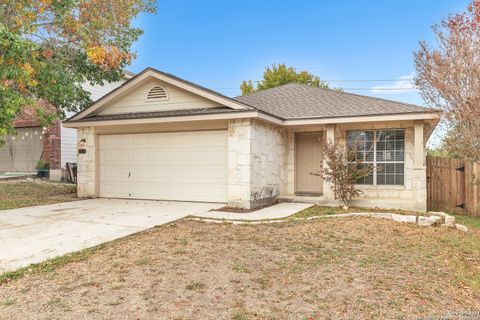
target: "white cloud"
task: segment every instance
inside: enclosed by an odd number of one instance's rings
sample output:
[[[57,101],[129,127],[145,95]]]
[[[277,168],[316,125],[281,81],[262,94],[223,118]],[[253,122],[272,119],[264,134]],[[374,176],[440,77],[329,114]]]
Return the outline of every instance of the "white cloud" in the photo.
[[[412,73],[398,77],[393,83],[386,85],[381,85],[372,87],[371,93],[382,94],[392,94],[405,93],[416,92],[416,89],[414,88],[414,84],[412,79],[415,77],[415,73],[413,71]]]

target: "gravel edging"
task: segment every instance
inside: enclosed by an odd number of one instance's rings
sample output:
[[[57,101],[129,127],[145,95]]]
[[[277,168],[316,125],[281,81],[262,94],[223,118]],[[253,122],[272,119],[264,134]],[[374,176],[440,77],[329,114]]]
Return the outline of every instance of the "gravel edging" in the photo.
[[[424,227],[444,227],[459,230],[464,232],[468,232],[468,228],[466,226],[459,224],[455,224],[455,217],[449,215],[443,212],[429,212],[430,216],[423,216],[403,215],[391,213],[370,213],[366,212],[364,213],[349,213],[330,215],[325,215],[302,218],[279,219],[267,220],[258,220],[252,221],[240,220],[218,219],[195,217],[186,218],[187,220],[208,222],[209,223],[219,223],[242,224],[263,224],[282,223],[296,221],[304,221],[320,219],[355,217],[364,217],[377,218],[396,221],[402,223],[409,223]]]

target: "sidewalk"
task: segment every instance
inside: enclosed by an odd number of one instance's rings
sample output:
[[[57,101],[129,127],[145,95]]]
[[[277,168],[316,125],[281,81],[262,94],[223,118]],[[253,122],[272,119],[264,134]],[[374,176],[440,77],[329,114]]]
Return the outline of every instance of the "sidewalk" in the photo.
[[[299,203],[282,203],[252,212],[246,213],[237,213],[221,211],[210,211],[195,215],[197,217],[214,219],[237,220],[247,220],[251,221],[258,220],[268,220],[285,218],[290,216],[309,207],[313,206],[313,204]]]

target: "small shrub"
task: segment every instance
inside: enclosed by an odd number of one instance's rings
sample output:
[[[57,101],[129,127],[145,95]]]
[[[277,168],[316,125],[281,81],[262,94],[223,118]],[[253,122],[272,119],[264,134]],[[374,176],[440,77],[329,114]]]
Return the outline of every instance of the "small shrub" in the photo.
[[[149,257],[145,257],[135,260],[135,264],[140,266],[147,265],[148,265],[152,263],[152,259]]]
[[[48,170],[49,168],[49,162],[47,161],[39,160],[37,163],[36,169],[39,170]]]
[[[10,306],[15,304],[16,303],[16,299],[7,299],[2,303],[6,306]]]
[[[249,318],[247,312],[244,310],[239,310],[235,312],[232,317],[232,320],[248,320]]]
[[[186,287],[187,290],[195,291],[199,290],[204,289],[206,285],[204,283],[198,282],[193,282],[189,284]]]
[[[250,272],[246,266],[237,264],[238,265],[233,266],[233,270],[240,273],[248,273]]]
[[[354,150],[346,150],[345,148],[337,146],[331,143],[325,143],[322,146],[326,166],[322,168],[321,173],[311,173],[314,175],[318,175],[328,182],[332,183],[332,189],[337,197],[343,201],[344,205],[348,207],[352,199],[363,194],[361,190],[357,188],[356,184],[359,179],[366,177],[373,171],[373,166],[364,164],[361,160],[356,159]]]

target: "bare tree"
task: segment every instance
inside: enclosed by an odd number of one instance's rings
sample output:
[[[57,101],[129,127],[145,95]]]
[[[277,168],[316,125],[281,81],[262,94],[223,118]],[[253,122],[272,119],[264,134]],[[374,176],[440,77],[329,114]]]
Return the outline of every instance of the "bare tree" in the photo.
[[[438,44],[436,48],[431,48],[424,42],[420,42],[420,48],[414,54],[417,74],[415,82],[420,91],[423,98],[428,105],[443,112],[445,122],[448,127],[448,133],[444,140],[443,148],[448,151],[470,160],[480,161],[480,2],[477,0],[469,5],[467,11],[461,14],[453,14],[439,24],[432,27]]]
[[[311,174],[320,176],[328,182],[332,183],[332,189],[334,192],[336,197],[341,199],[343,201],[344,205],[348,207],[352,199],[363,194],[361,190],[357,188],[357,181],[362,178],[366,177],[373,171],[373,167],[369,164],[365,164],[360,160],[356,159],[354,150],[346,150],[346,148],[329,143],[321,144],[325,160],[325,165],[320,172]]]

